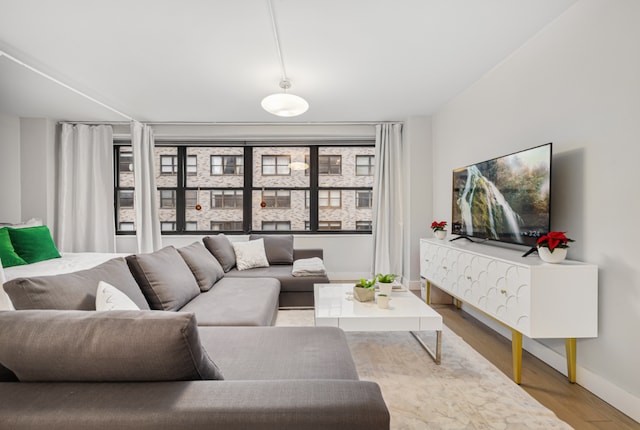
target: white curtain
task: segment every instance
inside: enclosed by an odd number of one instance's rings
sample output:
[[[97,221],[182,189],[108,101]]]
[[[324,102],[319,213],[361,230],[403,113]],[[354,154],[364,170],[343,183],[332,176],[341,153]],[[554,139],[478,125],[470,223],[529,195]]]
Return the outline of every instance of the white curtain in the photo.
[[[115,252],[115,225],[113,200],[114,192],[112,127],[104,125],[96,126],[63,124],[62,129],[59,156],[57,222],[57,244],[60,250],[67,252]]]
[[[402,192],[403,188],[402,163],[402,124],[378,124],[376,128],[375,157],[374,185],[373,190],[374,199],[373,220],[373,269],[374,273],[390,273],[402,275],[403,228],[403,203]]]
[[[150,126],[134,121],[131,124],[131,132],[134,168],[135,194],[136,222],[136,233],[138,245],[138,252],[145,253],[152,252],[162,247],[160,224],[158,215],[157,192],[155,174],[154,134]]]

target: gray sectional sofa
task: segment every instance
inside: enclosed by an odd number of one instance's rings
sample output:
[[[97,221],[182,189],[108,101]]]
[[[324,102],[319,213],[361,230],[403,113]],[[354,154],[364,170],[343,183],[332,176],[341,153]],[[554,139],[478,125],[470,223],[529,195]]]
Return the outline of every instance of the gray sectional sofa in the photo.
[[[250,277],[236,276],[233,271],[209,251],[216,244],[206,241],[178,249],[168,247],[153,253],[114,259],[92,269],[61,275],[13,280],[3,285],[17,310],[0,312],[0,428],[23,429],[350,429],[389,429],[389,414],[377,384],[360,380],[343,332],[334,328],[308,327],[271,327],[277,315],[282,279],[258,276],[259,269]],[[99,281],[109,282],[125,294],[140,310],[95,311],[96,286]]]

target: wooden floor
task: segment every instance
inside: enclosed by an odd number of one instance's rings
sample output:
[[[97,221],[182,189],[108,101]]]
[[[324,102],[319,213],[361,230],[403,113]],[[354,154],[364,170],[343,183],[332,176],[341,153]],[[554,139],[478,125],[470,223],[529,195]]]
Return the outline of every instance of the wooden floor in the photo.
[[[613,430],[640,429],[640,424],[630,418],[577,384],[570,384],[565,376],[527,352],[523,350],[522,386],[529,394],[556,414],[560,418],[578,430]],[[482,355],[508,376],[512,377],[511,350],[510,341],[468,314],[452,305],[432,305],[443,317],[444,323]]]

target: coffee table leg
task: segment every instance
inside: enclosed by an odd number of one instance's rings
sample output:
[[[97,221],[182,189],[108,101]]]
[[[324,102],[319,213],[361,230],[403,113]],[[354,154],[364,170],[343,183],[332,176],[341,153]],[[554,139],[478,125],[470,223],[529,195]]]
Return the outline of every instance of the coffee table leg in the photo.
[[[418,342],[434,361],[437,365],[441,364],[442,337],[442,331],[437,329],[436,334],[436,350],[435,355],[433,352],[425,342],[418,336],[416,332],[410,330],[410,332]]]

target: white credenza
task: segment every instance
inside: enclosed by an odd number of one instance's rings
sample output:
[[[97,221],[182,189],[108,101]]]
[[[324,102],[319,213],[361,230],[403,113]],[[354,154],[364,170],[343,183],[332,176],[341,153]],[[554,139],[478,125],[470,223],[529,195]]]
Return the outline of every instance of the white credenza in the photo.
[[[521,379],[522,335],[532,338],[565,338],[566,342],[568,373],[569,380],[575,383],[576,353],[576,338],[597,337],[598,293],[597,266],[568,260],[559,264],[543,263],[536,254],[522,258],[523,251],[459,241],[453,242],[431,239],[420,239],[420,274],[427,282],[427,301],[430,296],[430,286],[434,285],[454,297],[458,306],[462,301],[501,323],[512,330],[512,343],[514,380],[519,384]]]

